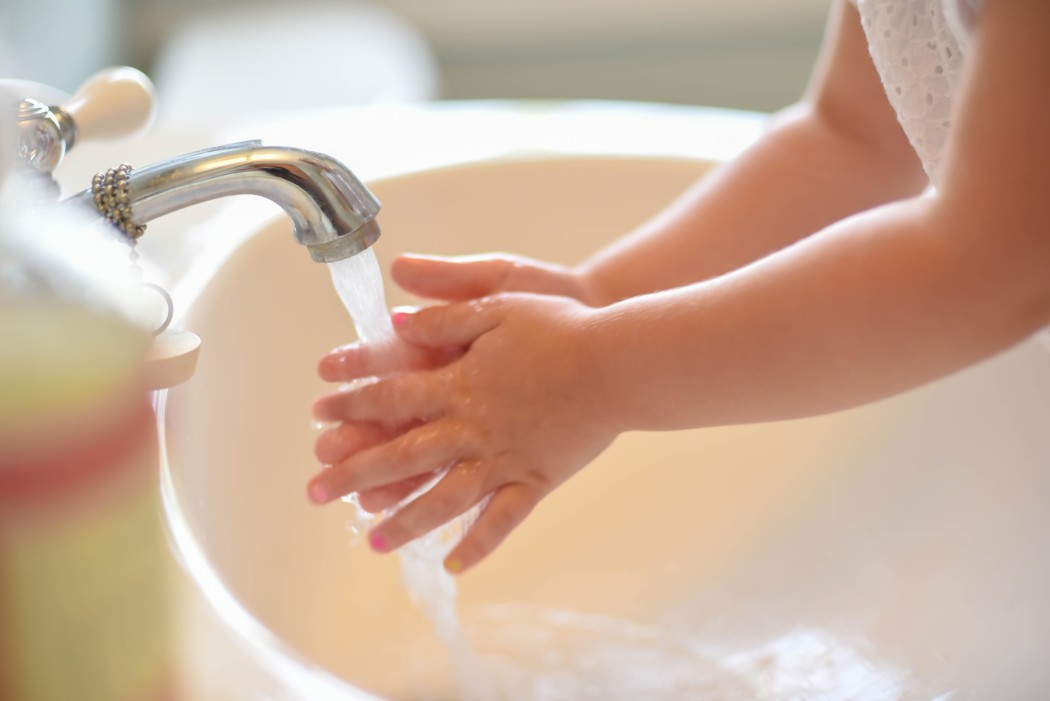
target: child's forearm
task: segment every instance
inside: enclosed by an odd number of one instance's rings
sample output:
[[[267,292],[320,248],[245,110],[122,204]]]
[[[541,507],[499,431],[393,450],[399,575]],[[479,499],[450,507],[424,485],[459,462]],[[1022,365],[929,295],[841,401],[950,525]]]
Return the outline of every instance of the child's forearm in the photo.
[[[611,407],[609,420],[628,428],[670,428],[790,418],[826,412],[874,400],[937,378],[995,353],[1050,323],[1050,174],[1050,145],[1045,128],[1050,96],[1039,76],[1050,56],[1044,30],[1050,20],[1050,4],[1038,1],[987,3],[974,42],[974,60],[954,112],[938,196],[888,205],[835,224],[818,234],[737,271],[694,286],[631,300],[595,311],[594,345],[601,350],[580,366],[596,373],[595,385],[608,394],[595,408]],[[857,44],[856,29],[844,20],[843,31],[853,33],[850,45]],[[844,8],[846,21],[856,11]]]
[[[1021,268],[1011,261],[1037,238],[1022,232],[979,230],[932,198],[894,204],[848,219],[807,240],[728,275],[688,287],[631,299],[595,312],[595,322],[588,332],[593,344],[593,385],[604,388],[598,403],[616,429],[670,429],[794,418],[837,410],[881,398],[942,376],[1002,350],[1050,322],[1050,279],[1035,262]],[[1046,259],[1046,250],[1030,250],[1029,260]]]
[[[629,236],[599,252],[579,269],[598,299],[606,303],[649,292],[679,286],[723,274],[780,249],[852,213],[920,192],[926,181],[913,156],[903,163],[842,135],[820,118],[811,107],[803,105],[780,117],[779,123],[748,151],[696,184],[665,212]]]

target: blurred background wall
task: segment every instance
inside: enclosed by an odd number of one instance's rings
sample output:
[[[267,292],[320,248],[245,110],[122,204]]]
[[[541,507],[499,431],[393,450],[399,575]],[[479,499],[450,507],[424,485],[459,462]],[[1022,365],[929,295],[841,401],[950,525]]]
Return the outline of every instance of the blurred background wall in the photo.
[[[599,98],[641,100],[773,110],[798,98],[817,53],[829,0],[490,0],[376,0],[372,4],[398,18],[425,43],[436,68],[436,80],[428,96],[444,98]],[[209,13],[237,11],[257,21],[273,9],[309,13],[314,3],[240,0],[6,0],[0,5],[3,39],[18,57],[17,76],[49,82],[68,90],[97,68],[114,63],[128,63],[149,72],[189,21],[208,24]],[[328,39],[317,43],[308,31],[289,32],[272,40],[273,52],[303,63],[296,70],[323,72],[360,41],[350,23],[342,45]],[[230,42],[226,56],[237,56],[237,38],[232,30],[222,35]],[[349,1],[327,4],[345,9],[363,6]],[[221,73],[223,61],[213,61],[216,74]],[[330,53],[311,58],[311,53],[322,49]]]

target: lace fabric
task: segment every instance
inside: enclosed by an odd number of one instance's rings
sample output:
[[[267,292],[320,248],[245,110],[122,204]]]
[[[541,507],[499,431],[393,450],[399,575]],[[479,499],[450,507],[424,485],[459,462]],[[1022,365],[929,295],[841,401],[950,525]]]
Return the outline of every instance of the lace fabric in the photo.
[[[921,159],[931,182],[936,183],[951,125],[952,105],[960,87],[966,54],[969,48],[969,35],[984,0],[853,0],[860,14],[874,64],[884,85],[887,95],[911,144]]]
[[[921,160],[932,183],[936,184],[951,126],[951,115],[955,97],[960,87],[965,59],[970,47],[970,36],[985,0],[851,0],[859,11],[873,61],[883,83],[888,97],[909,140]],[[1037,334],[1040,342],[1050,351],[1050,328]]]

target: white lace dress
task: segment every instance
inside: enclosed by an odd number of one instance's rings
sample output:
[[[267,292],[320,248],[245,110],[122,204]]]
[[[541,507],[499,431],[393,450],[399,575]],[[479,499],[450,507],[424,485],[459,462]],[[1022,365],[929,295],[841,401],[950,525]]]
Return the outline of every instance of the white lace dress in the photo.
[[[909,140],[919,156],[930,179],[936,185],[951,122],[953,102],[959,90],[963,68],[970,44],[970,34],[985,0],[851,0],[859,11],[874,63],[885,87],[887,95]]]
[[[850,0],[859,11],[873,61],[883,83],[888,97],[911,144],[919,156],[932,183],[936,186],[950,129],[953,103],[961,85],[963,67],[970,48],[970,35],[984,5],[984,0]],[[1045,329],[1036,337],[1050,351],[1050,329]]]

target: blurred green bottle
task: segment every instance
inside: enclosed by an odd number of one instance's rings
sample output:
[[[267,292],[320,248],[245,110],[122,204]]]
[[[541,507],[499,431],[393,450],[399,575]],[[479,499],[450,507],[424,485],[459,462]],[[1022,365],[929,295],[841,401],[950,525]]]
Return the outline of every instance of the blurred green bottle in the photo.
[[[81,222],[19,216],[17,200],[6,193],[0,200],[0,701],[158,701],[170,699],[168,609],[165,594],[169,559],[160,516],[156,424],[145,374],[151,334],[126,311],[119,288],[127,288],[128,260],[95,235],[83,235]]]

